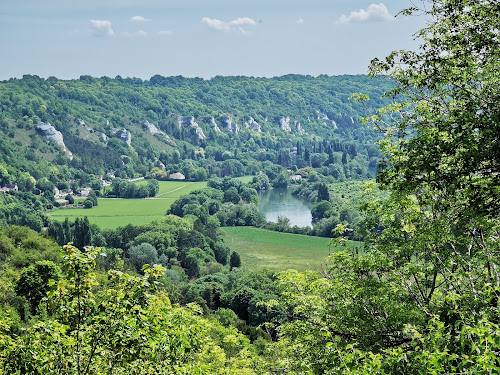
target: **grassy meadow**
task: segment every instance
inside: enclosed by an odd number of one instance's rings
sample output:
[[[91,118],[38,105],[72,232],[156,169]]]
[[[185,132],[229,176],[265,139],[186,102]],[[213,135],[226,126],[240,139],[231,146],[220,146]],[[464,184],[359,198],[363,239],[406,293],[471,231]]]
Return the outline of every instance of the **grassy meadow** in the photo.
[[[90,223],[98,225],[102,229],[115,228],[129,224],[133,224],[137,225],[146,224],[154,220],[160,220],[165,214],[168,208],[176,199],[163,199],[159,198],[149,199],[112,199],[98,198],[98,206],[89,209],[79,208],[62,208],[52,212],[49,214],[56,220],[63,220],[67,217],[72,221],[77,217],[82,217],[87,216]]]
[[[296,269],[300,271],[311,269],[319,269],[329,254],[329,238],[316,237],[278,232],[251,227],[224,227],[223,230],[226,235],[225,240],[232,250],[239,253],[244,268],[251,270],[266,268],[275,271],[289,269]]]
[[[159,192],[155,198],[141,199],[116,199],[98,198],[98,206],[89,209],[77,208],[60,208],[53,211],[49,214],[56,220],[62,221],[67,217],[72,221],[77,217],[82,217],[87,216],[90,223],[98,225],[102,229],[112,228],[112,229],[129,224],[141,225],[149,223],[154,220],[160,220],[174,201],[180,197],[188,194],[193,191],[205,188],[208,182],[170,181],[159,181]],[[237,178],[245,183],[250,181],[254,176],[246,176]],[[136,184],[147,184],[146,180],[140,180]]]

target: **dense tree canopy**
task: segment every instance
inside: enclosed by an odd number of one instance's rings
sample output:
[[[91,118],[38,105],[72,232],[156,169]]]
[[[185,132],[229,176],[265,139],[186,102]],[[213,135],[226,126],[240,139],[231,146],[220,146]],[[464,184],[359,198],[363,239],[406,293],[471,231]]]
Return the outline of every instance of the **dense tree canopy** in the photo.
[[[289,321],[280,327],[281,340],[278,345],[284,353],[282,366],[290,371],[322,373],[493,373],[498,371],[499,329],[499,223],[499,138],[500,131],[499,82],[500,4],[496,1],[468,1],[436,0],[423,2],[423,9],[413,8],[403,12],[409,14],[424,12],[429,18],[429,25],[419,33],[422,43],[420,50],[413,52],[400,51],[392,54],[384,61],[372,61],[371,74],[381,74],[395,81],[397,87],[388,94],[395,102],[367,118],[376,128],[386,134],[380,146],[386,157],[378,177],[381,186],[389,195],[386,201],[375,198],[373,185],[367,187],[365,232],[367,247],[333,255],[322,273],[282,273],[278,283],[284,291],[278,304],[270,303],[270,309],[279,306],[292,313],[285,315]]]

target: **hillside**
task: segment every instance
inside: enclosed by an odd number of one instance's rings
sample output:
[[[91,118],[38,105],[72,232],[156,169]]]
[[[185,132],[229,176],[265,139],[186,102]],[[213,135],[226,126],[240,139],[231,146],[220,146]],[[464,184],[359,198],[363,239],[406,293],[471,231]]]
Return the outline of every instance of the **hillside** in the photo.
[[[218,77],[208,80],[193,78],[155,76],[148,80],[82,76],[79,80],[62,81],[54,77],[46,79],[28,75],[20,79],[12,79],[0,83],[0,129],[4,135],[0,140],[0,186],[17,185],[19,191],[35,195],[27,197],[16,195],[21,201],[38,200],[40,213],[54,205],[57,192],[77,192],[86,186],[99,193],[103,183],[102,179],[148,177],[163,180],[173,173],[181,173],[187,180],[202,181],[210,177],[254,175],[263,170],[273,185],[282,186],[287,183],[290,174],[307,167],[313,167],[317,175],[327,177],[332,181],[348,178],[363,179],[374,175],[380,157],[374,142],[380,138],[375,132],[359,122],[367,111],[358,103],[348,99],[353,93],[363,92],[374,98],[372,105],[377,108],[389,102],[380,96],[391,87],[389,80],[357,76],[318,77],[294,75],[271,78],[233,77]],[[0,218],[5,223],[30,225],[26,218],[13,222],[11,215],[4,214]],[[310,171],[306,170],[301,176],[307,177]]]
[[[312,145],[326,138],[337,143],[336,152],[353,145],[361,149],[373,143],[374,133],[358,123],[366,113],[359,104],[348,100],[351,95],[358,92],[368,93],[373,99],[375,109],[388,103],[378,98],[390,87],[388,80],[369,78],[365,76],[317,77],[291,75],[277,78],[219,77],[208,80],[193,78],[155,76],[148,80],[82,76],[79,80],[61,81],[54,77],[45,80],[35,76],[25,76],[21,80],[13,79],[0,83],[0,125],[6,136],[7,148],[14,149],[20,146],[27,148],[26,159],[31,160],[40,158],[96,174],[112,171],[119,171],[130,176],[147,173],[151,163],[161,166],[178,161],[173,151],[178,149],[180,160],[205,158],[219,161],[231,158],[223,152],[235,152],[231,157],[239,160],[236,150],[251,152],[249,156],[264,152],[267,160],[284,164],[294,164],[290,157],[279,156],[279,151],[292,150],[300,136],[301,143]],[[322,153],[319,147],[310,153]]]

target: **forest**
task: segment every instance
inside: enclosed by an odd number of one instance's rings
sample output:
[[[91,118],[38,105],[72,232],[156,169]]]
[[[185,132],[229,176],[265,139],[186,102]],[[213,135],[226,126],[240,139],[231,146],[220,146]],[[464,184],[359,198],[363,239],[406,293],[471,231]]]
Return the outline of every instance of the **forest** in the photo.
[[[429,22],[417,35],[421,45],[417,51],[395,51],[383,60],[373,59],[369,76],[316,77],[295,75],[271,78],[217,77],[210,79],[153,76],[150,80],[85,76],[69,81],[31,76],[0,82],[0,260],[0,374],[491,374],[500,372],[500,219],[500,33],[500,2],[488,0],[432,0],[427,7],[404,9],[403,16],[425,15]],[[237,249],[228,246],[223,227],[258,227],[271,231],[329,238],[329,255],[320,268],[276,271],[246,268]],[[184,182],[203,181],[204,185],[173,200],[161,220],[102,229],[84,217],[56,221],[50,213],[62,209],[61,196],[90,212],[105,199],[156,199],[162,182],[182,175]],[[258,208],[259,191],[285,187],[312,204],[313,227],[291,227],[285,218],[270,224]]]

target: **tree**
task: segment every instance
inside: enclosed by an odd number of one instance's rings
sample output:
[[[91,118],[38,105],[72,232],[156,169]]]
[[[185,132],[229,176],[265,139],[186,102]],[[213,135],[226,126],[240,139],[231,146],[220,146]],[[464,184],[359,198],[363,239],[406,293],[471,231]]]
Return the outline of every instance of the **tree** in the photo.
[[[92,190],[89,192],[88,199],[92,201],[94,207],[98,205],[98,199],[95,191]]]
[[[199,277],[200,269],[204,264],[205,254],[202,249],[196,247],[189,249],[186,255],[184,260],[183,265],[186,269],[186,273],[190,278]]]
[[[497,1],[462,1],[458,3],[443,0],[433,2],[433,7],[425,13],[436,20],[418,33],[424,42],[419,52],[394,52],[384,61],[374,60],[370,68],[372,74],[390,74],[397,84],[390,96],[400,95],[407,100],[390,107],[391,111],[401,115],[395,123],[383,122],[380,114],[373,117],[374,123],[379,130],[389,132],[382,149],[390,156],[385,169],[380,173],[379,180],[405,191],[413,191],[423,185],[429,189],[441,192],[442,199],[449,197],[461,199],[465,211],[494,218],[500,205],[496,189],[500,179],[500,151],[497,145],[500,88],[497,79],[500,68],[498,64],[500,38],[497,32],[500,21],[488,14],[496,14],[500,6]],[[410,14],[418,10],[410,9],[405,12]],[[407,66],[403,70],[400,65]]]
[[[498,236],[500,201],[498,190],[500,179],[500,151],[497,140],[500,117],[500,90],[498,82],[500,51],[497,47],[500,43],[500,18],[488,16],[500,10],[500,3],[491,1],[432,1],[432,7],[425,11],[434,20],[418,34],[424,43],[418,52],[395,52],[384,61],[373,60],[370,70],[374,74],[390,74],[398,85],[388,94],[395,98],[395,103],[369,118],[377,129],[387,134],[381,145],[386,159],[377,178],[383,188],[388,188],[391,193],[390,201],[382,207],[375,201],[367,205],[372,218],[387,229],[377,233],[373,240],[384,254],[398,264],[404,259],[411,260],[407,267],[402,267],[402,281],[409,278],[418,280],[419,287],[414,283],[408,286],[418,302],[440,315],[449,311],[440,294],[451,288],[462,301],[465,316],[479,318],[479,306],[468,299],[490,284],[495,285],[500,282],[500,276],[497,272]],[[384,112],[393,115],[393,122],[385,121]],[[410,14],[418,10],[411,9],[404,12]]]
[[[199,167],[201,168],[197,168],[194,173],[194,180],[197,181],[205,181],[207,178],[207,173],[205,168]]]
[[[69,204],[74,204],[74,199],[72,195],[71,194],[67,194],[65,197],[66,200],[68,200]]]
[[[15,286],[15,290],[18,295],[25,297],[29,304],[31,313],[35,314],[41,301],[46,295],[49,290],[49,280],[59,280],[60,276],[60,268],[51,261],[39,261],[23,270]]]
[[[247,339],[233,328],[226,329],[216,321],[209,321],[201,316],[202,310],[194,304],[189,308],[172,306],[167,296],[157,290],[158,280],[165,270],[158,265],[144,270],[145,276],[136,277],[114,270],[109,270],[105,284],[100,286],[95,273],[96,260],[99,249],[89,248],[82,252],[72,246],[65,246],[64,265],[65,273],[59,283],[52,283],[47,299],[49,314],[47,318],[30,326],[28,334],[9,337],[3,335],[4,329],[9,329],[2,319],[2,367],[5,373],[56,374],[73,374],[78,375],[112,373],[119,375],[153,373],[161,375],[176,373],[223,373],[227,367],[246,374],[261,366]]]
[[[233,251],[231,254],[229,263],[231,271],[233,268],[237,268],[241,267],[241,260],[239,255],[237,252]]]
[[[330,202],[322,200],[314,204],[311,210],[312,218],[315,220],[320,220],[324,218],[329,216],[330,210],[332,209],[332,205]]]
[[[75,221],[73,231],[73,242],[76,247],[83,250],[85,246],[90,246],[92,238],[89,221],[88,222],[88,217],[85,216],[83,219],[76,218]]]
[[[224,202],[230,202],[236,204],[237,204],[240,202],[240,198],[241,199],[239,194],[237,188],[233,187],[230,187],[229,189],[224,192]]]
[[[405,10],[406,15],[421,11],[431,17],[427,27],[419,32],[423,44],[418,52],[395,52],[384,61],[373,60],[370,73],[391,77],[397,85],[389,94],[395,102],[367,119],[378,129],[386,134],[380,145],[386,159],[377,178],[390,197],[385,201],[376,198],[375,186],[368,187],[365,208],[365,242],[369,245],[365,253],[354,250],[332,254],[330,267],[321,273],[282,273],[279,284],[284,287],[280,306],[284,308],[290,321],[280,327],[280,346],[285,352],[283,364],[298,372],[405,373],[488,373],[497,371],[498,361],[494,353],[500,349],[498,338],[500,268],[499,223],[500,202],[498,191],[500,172],[498,137],[500,118],[500,87],[497,82],[500,71],[500,16],[500,4],[496,1],[472,1],[432,0],[429,8]],[[336,232],[341,234],[346,228],[338,225]]]
[[[324,183],[319,183],[318,188],[317,198],[317,202],[324,201],[329,201],[330,199],[330,198],[327,185]]]
[[[150,197],[155,197],[159,190],[159,182],[155,179],[149,179],[147,183],[148,195]]]
[[[142,243],[138,245],[130,247],[127,252],[127,256],[138,271],[141,271],[143,266],[147,264],[151,266],[158,263],[158,253],[156,248],[152,245],[148,243]]]
[[[228,257],[230,252],[230,248],[223,242],[219,241],[214,244],[214,253],[216,261],[222,264],[222,265],[226,265],[228,260]]]

